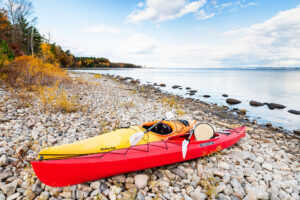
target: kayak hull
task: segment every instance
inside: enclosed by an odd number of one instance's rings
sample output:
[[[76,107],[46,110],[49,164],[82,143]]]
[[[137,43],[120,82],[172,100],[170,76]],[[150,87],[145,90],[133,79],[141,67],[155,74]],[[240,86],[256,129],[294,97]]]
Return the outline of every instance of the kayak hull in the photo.
[[[133,127],[119,129],[114,131],[97,136],[76,142],[68,144],[60,145],[46,148],[41,150],[37,159],[41,159],[45,160],[50,159],[61,159],[65,158],[98,153],[111,151],[113,150],[126,148],[131,146],[129,140],[130,136],[137,132],[143,132],[146,130],[142,127],[145,125],[150,126],[156,123],[158,121],[154,121],[145,123],[140,126],[131,126]],[[137,145],[145,144],[151,142],[166,140],[168,137],[188,132],[193,126],[193,124],[197,122],[193,120],[189,121],[189,125],[187,126],[178,121],[163,121],[167,124],[172,128],[172,133],[165,135],[161,135],[151,132],[145,134],[143,138]]]
[[[166,165],[205,156],[229,147],[238,142],[241,138],[245,136],[245,126],[230,130],[231,135],[215,134],[219,136],[212,139],[204,141],[194,141],[193,136],[188,147],[186,158],[183,160],[182,151],[182,141],[188,135],[173,136],[166,141],[162,141],[135,146],[130,148],[115,150],[109,152],[60,160],[54,160],[32,161],[31,163],[37,176],[44,184],[55,187],[67,186],[99,179],[120,174]]]

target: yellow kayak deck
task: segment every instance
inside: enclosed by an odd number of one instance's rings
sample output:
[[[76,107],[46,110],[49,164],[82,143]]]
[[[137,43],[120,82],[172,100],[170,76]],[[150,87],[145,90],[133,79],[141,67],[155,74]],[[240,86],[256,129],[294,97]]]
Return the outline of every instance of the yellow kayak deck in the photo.
[[[147,127],[153,125],[158,121],[144,123],[140,126],[131,126],[133,127],[119,129],[111,132],[73,143],[50,147],[43,149],[39,152],[38,159],[59,159],[77,156],[98,153],[105,152],[118,149],[126,148],[130,146],[129,138],[136,132],[143,132],[146,130],[143,126]],[[164,140],[171,136],[188,132],[192,128],[195,121],[189,121],[189,125],[187,126],[182,123],[178,121],[165,121],[162,123],[168,124],[172,129],[172,133],[165,135],[161,135],[150,131],[144,135],[143,139],[139,141],[137,145],[145,144],[151,142],[159,141]]]

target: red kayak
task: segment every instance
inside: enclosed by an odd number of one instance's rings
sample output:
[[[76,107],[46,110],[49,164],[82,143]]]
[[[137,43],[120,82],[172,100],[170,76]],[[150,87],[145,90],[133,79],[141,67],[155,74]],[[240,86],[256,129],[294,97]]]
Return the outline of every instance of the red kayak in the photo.
[[[182,150],[182,142],[190,134],[179,135],[171,137],[165,141],[155,142],[112,151],[104,153],[59,160],[52,160],[32,161],[31,163],[37,176],[44,184],[55,187],[60,187],[82,183],[120,174],[171,164],[204,156],[222,150],[231,146],[245,136],[245,127],[241,127],[234,129],[215,133],[214,138],[202,141],[196,141],[193,135],[187,149],[186,159],[183,159]]]

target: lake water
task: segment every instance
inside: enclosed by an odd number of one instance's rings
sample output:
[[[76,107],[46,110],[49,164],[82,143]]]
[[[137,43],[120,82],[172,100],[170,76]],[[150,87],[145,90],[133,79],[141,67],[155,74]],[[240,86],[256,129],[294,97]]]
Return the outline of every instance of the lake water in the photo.
[[[165,83],[167,86],[161,90],[188,97],[186,87],[190,87],[198,91],[193,97],[209,103],[216,103],[219,105],[229,105],[225,102],[226,98],[221,96],[228,93],[229,97],[239,99],[243,103],[228,107],[233,108],[245,108],[250,119],[255,119],[261,123],[271,122],[274,126],[281,126],[290,131],[300,129],[300,115],[295,115],[288,112],[289,109],[300,110],[300,70],[276,70],[268,69],[264,70],[260,69],[114,69],[106,70],[100,69],[92,70],[76,70],[85,72],[105,74],[115,75],[119,75],[123,77],[131,77],[135,79],[139,79],[142,83]],[[251,107],[249,104],[250,100],[262,102],[270,102],[284,104],[287,108],[280,110],[270,110],[267,106],[257,107]],[[182,90],[176,89],[172,89],[173,84],[182,86]],[[203,95],[210,95],[210,98],[204,98]]]

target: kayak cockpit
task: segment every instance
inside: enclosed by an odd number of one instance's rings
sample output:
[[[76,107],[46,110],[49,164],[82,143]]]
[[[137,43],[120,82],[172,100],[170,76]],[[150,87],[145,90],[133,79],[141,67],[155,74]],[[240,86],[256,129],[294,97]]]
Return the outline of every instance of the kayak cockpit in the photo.
[[[185,121],[187,120],[179,120],[169,121],[165,120],[160,123],[153,128],[152,128],[150,132],[157,134],[161,136],[167,136],[175,133],[185,133],[189,131],[190,129],[196,122],[195,120]],[[147,130],[159,121],[151,121],[153,122],[148,122],[141,125],[141,127]]]

